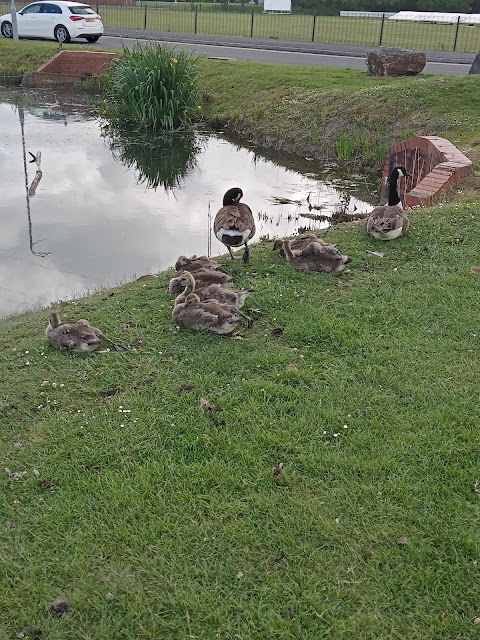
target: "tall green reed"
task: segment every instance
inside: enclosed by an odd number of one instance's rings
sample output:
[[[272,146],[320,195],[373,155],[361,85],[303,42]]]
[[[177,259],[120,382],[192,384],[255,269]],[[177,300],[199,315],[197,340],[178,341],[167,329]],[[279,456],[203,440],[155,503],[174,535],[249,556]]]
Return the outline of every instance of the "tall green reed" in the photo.
[[[107,73],[103,115],[113,124],[136,131],[147,131],[155,133],[163,131],[174,131],[187,128],[201,109],[197,74],[196,59],[186,52],[152,43],[144,45],[136,44],[132,50],[124,49],[123,56],[114,62]]]

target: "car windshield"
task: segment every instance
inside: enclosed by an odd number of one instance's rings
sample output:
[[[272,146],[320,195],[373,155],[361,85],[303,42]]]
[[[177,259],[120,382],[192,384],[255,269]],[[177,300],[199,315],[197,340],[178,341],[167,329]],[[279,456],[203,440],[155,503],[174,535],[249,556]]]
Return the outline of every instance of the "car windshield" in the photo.
[[[72,14],[79,15],[92,15],[90,14],[96,15],[94,11],[90,7],[85,5],[86,6],[70,6],[69,9]]]

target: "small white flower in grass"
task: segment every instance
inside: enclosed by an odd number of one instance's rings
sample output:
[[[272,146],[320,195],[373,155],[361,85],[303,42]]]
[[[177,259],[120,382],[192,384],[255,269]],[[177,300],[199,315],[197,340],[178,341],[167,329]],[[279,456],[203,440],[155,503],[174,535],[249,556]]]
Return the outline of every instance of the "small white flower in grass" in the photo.
[[[323,432],[323,435],[327,435],[325,434],[327,433],[325,429]]]
[[[336,433],[332,435],[334,436],[332,437],[336,438],[340,435],[337,433]]]
[[[124,427],[125,425],[124,424],[120,424],[120,427]]]
[[[38,477],[40,474],[40,473],[37,469],[33,469],[32,472],[34,475]]]
[[[59,386],[60,388],[64,388],[65,386],[64,382],[63,384],[62,382]]]
[[[240,579],[244,577],[244,573],[242,571],[238,571],[235,578]]]
[[[346,425],[345,423],[343,426],[343,429],[347,429],[348,427],[347,423]]]
[[[335,518],[335,522],[338,526],[340,522],[340,518]]]

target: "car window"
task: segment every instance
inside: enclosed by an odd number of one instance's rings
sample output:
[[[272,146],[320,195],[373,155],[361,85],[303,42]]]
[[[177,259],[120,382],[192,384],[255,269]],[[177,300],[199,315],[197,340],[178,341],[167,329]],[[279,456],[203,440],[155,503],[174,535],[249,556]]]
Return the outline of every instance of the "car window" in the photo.
[[[21,13],[22,15],[38,13],[40,12],[42,5],[40,4],[33,4],[24,8],[22,12]]]
[[[96,15],[94,11],[92,10],[90,6],[84,5],[86,6],[70,6],[69,9],[72,14],[79,15],[83,15],[94,14]]]
[[[41,7],[41,9],[40,13],[45,14],[45,13],[52,14],[61,14],[62,12],[60,6],[53,4],[47,3],[43,3]]]

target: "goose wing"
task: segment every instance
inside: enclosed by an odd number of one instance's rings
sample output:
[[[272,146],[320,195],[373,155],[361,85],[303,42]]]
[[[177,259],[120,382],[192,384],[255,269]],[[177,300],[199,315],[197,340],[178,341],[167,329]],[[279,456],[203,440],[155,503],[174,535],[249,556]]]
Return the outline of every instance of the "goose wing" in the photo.
[[[385,206],[374,209],[367,221],[366,228],[368,232],[386,233],[390,231],[395,231],[401,228],[403,232],[406,232],[408,228],[409,222],[407,217],[399,207],[391,206]]]
[[[250,230],[250,234],[247,240],[252,238],[255,232],[255,224],[252,211],[249,206],[243,203],[239,203],[235,205],[227,205],[222,207],[217,213],[214,222],[214,230],[215,236],[222,229],[237,229],[241,233],[245,232],[248,228]]]

